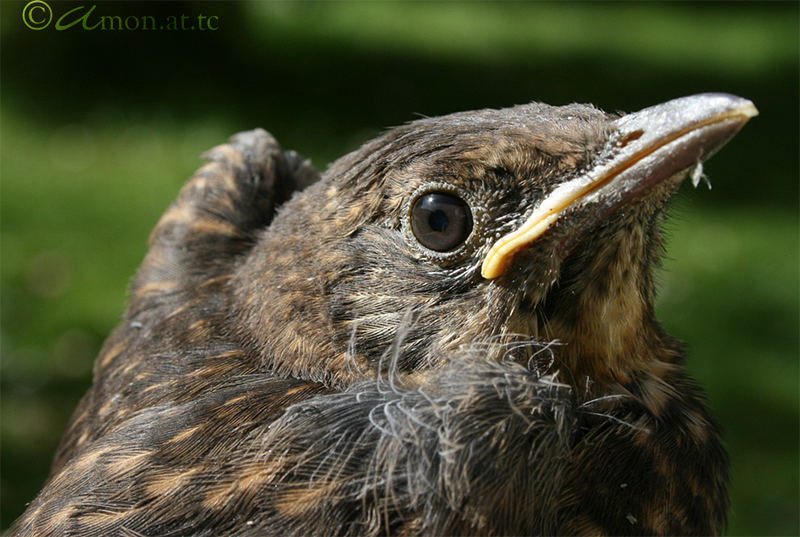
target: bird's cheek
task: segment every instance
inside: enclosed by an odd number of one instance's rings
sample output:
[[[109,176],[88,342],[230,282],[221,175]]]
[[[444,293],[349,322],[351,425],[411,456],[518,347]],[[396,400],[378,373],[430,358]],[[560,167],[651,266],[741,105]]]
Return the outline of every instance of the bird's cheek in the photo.
[[[487,281],[494,285],[512,290],[515,296],[535,305],[541,302],[558,278],[562,258],[557,255],[556,249],[558,244],[550,240],[550,234],[520,250],[514,254],[505,273],[498,278]]]

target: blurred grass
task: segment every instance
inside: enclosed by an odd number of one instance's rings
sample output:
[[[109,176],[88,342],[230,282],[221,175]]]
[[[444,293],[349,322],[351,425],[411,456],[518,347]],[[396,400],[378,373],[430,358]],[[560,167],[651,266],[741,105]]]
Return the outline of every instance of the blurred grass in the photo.
[[[445,2],[422,3],[410,9],[407,3],[354,2],[336,5],[301,2],[262,2],[248,5],[255,29],[268,22],[291,36],[311,31],[320,39],[345,41],[357,47],[386,50],[483,63],[524,63],[530,60],[531,51],[545,51],[549,56],[566,56],[587,54],[610,55],[626,60],[645,61],[662,66],[695,67],[754,75],[792,60],[795,53],[786,45],[797,32],[797,22],[790,17],[778,18],[767,11],[759,12],[730,10],[723,25],[716,24],[719,11],[689,12],[662,3],[618,5],[610,10],[608,3],[560,4],[540,4],[533,15],[531,6],[507,1],[501,9],[489,2],[474,2],[455,6]],[[681,28],[681,40],[675,40],[675,28]]]
[[[18,21],[20,3],[2,2],[0,21],[0,117],[1,334],[0,481],[0,528],[6,527],[35,495],[72,408],[88,386],[94,355],[125,309],[125,287],[144,254],[149,231],[188,175],[200,164],[199,154],[239,130],[261,125],[321,167],[382,129],[415,117],[489,106],[505,106],[534,99],[550,102],[591,101],[606,109],[632,110],[674,97],[701,91],[730,91],[753,99],[762,113],[706,167],[715,189],[683,190],[668,225],[668,257],[660,274],[659,314],[668,331],[689,343],[691,371],[707,389],[711,405],[724,426],[733,464],[731,535],[798,534],[798,215],[798,8],[792,4],[689,4],[291,3],[97,3],[111,13],[202,13],[220,15],[223,30],[211,36],[29,32]]]

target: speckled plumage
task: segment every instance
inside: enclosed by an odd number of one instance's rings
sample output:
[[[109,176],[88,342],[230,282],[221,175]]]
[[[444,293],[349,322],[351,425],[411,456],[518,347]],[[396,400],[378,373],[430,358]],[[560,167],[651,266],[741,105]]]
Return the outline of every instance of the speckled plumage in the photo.
[[[726,519],[728,459],[701,391],[684,372],[681,345],[663,331],[654,316],[652,269],[660,254],[659,220],[685,169],[599,219],[578,206],[516,257],[509,272],[491,281],[480,277],[480,262],[495,239],[523,223],[531,205],[564,180],[602,161],[616,136],[615,117],[584,104],[555,108],[535,103],[503,110],[485,110],[417,121],[390,131],[334,163],[320,178],[308,162],[261,130],[243,133],[208,154],[210,161],[189,181],[153,231],[149,251],[133,283],[129,310],[97,357],[94,383],[73,415],[44,488],[10,532],[19,536],[504,535],[675,535],[720,533]],[[409,199],[430,186],[461,194],[470,204],[476,226],[462,249],[439,256],[419,247],[408,224]]]

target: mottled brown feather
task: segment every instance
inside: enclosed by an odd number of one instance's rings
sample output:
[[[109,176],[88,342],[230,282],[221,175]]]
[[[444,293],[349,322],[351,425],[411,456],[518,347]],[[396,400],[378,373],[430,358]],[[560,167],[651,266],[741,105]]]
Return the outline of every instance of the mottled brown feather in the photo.
[[[532,205],[566,179],[596,163],[615,136],[614,117],[584,104],[556,108],[535,103],[504,110],[485,110],[420,120],[392,130],[332,164],[322,177],[300,155],[283,149],[263,129],[244,133],[208,153],[209,162],[188,182],[152,232],[149,251],[130,288],[130,308],[97,357],[94,383],[73,414],[44,487],[10,532],[18,536],[509,535],[635,535],[716,534],[724,527],[727,508],[727,457],[701,392],[684,373],[682,346],[663,331],[655,319],[652,269],[661,252],[658,225],[680,175],[587,230],[580,211],[566,215],[543,238],[517,256],[509,273],[491,282],[480,277],[480,262],[494,240],[523,223]],[[476,227],[462,252],[444,259],[421,249],[408,227],[408,203],[425,185],[442,185],[469,198]],[[569,252],[556,251],[562,237],[579,229],[584,233]]]

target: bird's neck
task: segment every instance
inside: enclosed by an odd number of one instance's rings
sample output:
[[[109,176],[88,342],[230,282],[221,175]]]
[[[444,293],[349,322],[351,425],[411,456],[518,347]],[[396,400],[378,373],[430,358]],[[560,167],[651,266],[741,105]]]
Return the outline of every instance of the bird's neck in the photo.
[[[591,383],[600,390],[609,385],[628,385],[640,378],[661,377],[680,365],[681,357],[680,343],[664,332],[655,318],[653,302],[655,297],[652,269],[658,245],[651,232],[634,227],[626,233],[592,244],[593,255],[578,259],[567,260],[564,278],[551,290],[540,311],[539,321],[545,338],[558,341],[558,355],[560,366],[568,371],[571,382],[582,388]]]
[[[559,369],[559,380],[572,386],[579,398],[587,400],[601,399],[609,395],[632,396],[655,420],[668,420],[668,414],[674,411],[676,401],[690,419],[686,422],[687,430],[682,432],[701,444],[708,440],[710,419],[702,394],[685,372],[682,343],[666,333],[655,319],[652,304],[642,299],[641,287],[632,278],[624,282],[620,281],[606,300],[598,300],[597,290],[588,289],[575,295],[574,317],[566,318],[556,316],[550,319],[546,329],[548,337],[558,340],[554,367]]]
[[[576,379],[588,379],[596,383],[628,383],[641,372],[659,368],[659,364],[676,362],[680,355],[678,345],[659,326],[654,320],[651,307],[643,302],[633,282],[621,285],[607,300],[598,300],[596,295],[590,291],[576,296],[574,313],[568,317],[555,316],[549,319],[545,330],[548,338],[560,341],[560,362],[565,365]]]

